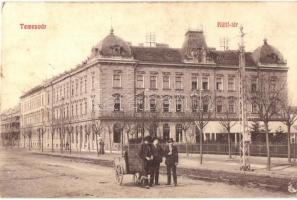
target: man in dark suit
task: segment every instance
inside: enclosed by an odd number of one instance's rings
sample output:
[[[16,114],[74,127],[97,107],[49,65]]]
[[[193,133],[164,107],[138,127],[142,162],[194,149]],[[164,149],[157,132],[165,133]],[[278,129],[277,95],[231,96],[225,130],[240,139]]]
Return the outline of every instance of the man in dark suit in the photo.
[[[151,147],[151,138],[152,137],[148,136],[144,138],[144,142],[141,146],[140,150],[139,155],[143,162],[143,173],[141,178],[144,182],[144,186],[147,188],[149,188],[148,181],[148,175],[149,175],[151,171],[150,169],[151,169],[153,157]]]
[[[177,182],[176,167],[178,163],[178,154],[177,147],[173,145],[173,140],[171,137],[168,141],[168,145],[165,150],[165,156],[166,158],[165,163],[167,167],[167,184],[165,185],[170,185],[171,183],[171,170],[172,172],[174,183],[174,185],[177,186]]]
[[[155,138],[151,147],[152,149],[153,158],[152,162],[151,171],[150,181],[150,185],[151,187],[155,180],[155,185],[159,185],[159,173],[160,163],[162,162],[163,152],[163,151],[160,145],[159,144],[159,139],[157,138]]]

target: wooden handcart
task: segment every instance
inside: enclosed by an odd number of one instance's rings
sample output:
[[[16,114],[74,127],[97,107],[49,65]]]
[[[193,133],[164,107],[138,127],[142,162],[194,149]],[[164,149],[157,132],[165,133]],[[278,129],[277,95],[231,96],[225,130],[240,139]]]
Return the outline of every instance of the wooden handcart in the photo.
[[[123,181],[124,175],[133,175],[133,180],[134,184],[138,185],[141,184],[141,175],[143,171],[143,162],[141,158],[139,157],[138,153],[140,149],[141,145],[139,144],[129,144],[129,145],[123,156],[115,158],[114,163],[115,174],[116,182],[121,185]]]

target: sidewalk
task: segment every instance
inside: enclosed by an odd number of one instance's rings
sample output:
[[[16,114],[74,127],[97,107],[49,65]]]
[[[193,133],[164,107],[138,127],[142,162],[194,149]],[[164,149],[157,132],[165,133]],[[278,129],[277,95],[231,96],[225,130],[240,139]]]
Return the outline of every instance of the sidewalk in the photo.
[[[233,156],[229,159],[228,155],[221,155],[207,154],[203,155],[203,165],[200,164],[200,154],[192,154],[187,157],[186,154],[181,153],[179,156],[179,163],[178,167],[189,169],[203,169],[217,171],[223,171],[228,172],[249,174],[258,175],[262,175],[281,178],[289,178],[293,177],[297,178],[297,163],[293,163],[289,164],[286,158],[271,158],[271,170],[269,171],[266,170],[267,157],[251,157],[249,158],[251,165],[252,171],[243,172],[239,170],[240,168],[240,156]],[[96,152],[72,152],[71,155],[67,152],[60,153],[59,151],[55,152],[47,151],[42,152],[38,151],[31,151],[33,152],[46,154],[58,156],[70,157],[84,159],[90,159],[112,161],[117,157],[121,156],[121,152],[112,152],[114,153],[107,152],[104,154],[98,156]],[[164,165],[164,159],[163,161],[161,165]]]

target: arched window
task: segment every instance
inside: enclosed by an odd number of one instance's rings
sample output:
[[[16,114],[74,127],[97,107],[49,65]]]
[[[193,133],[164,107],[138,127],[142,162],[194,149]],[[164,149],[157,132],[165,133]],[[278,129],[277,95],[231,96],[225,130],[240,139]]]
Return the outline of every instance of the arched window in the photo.
[[[141,112],[144,111],[144,96],[141,96],[137,97],[136,101],[137,107],[137,112]]]
[[[182,100],[179,96],[176,100],[176,112],[182,112]]]
[[[168,140],[170,137],[170,127],[167,123],[163,125],[163,138],[164,140]]]
[[[120,143],[121,141],[121,128],[119,124],[114,124],[113,129],[113,142],[116,143]]]
[[[229,113],[235,113],[235,101],[233,100],[229,100],[229,102],[228,109]]]
[[[169,98],[164,98],[163,101],[163,112],[169,112],[169,108],[170,104],[169,102]]]
[[[176,142],[182,142],[182,124],[177,124],[176,127]]]
[[[198,112],[198,97],[196,96],[195,95],[192,99],[192,112]]]
[[[223,100],[218,100],[216,106],[216,112],[218,113],[222,113],[223,112],[222,101]]]
[[[156,110],[156,99],[152,98],[150,100],[150,110],[151,112],[155,112]]]

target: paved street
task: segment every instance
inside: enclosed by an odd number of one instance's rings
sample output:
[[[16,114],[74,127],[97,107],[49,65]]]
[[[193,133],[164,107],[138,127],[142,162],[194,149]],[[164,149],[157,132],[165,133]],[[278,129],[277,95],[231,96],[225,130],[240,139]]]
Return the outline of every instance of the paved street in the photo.
[[[121,186],[115,183],[113,168],[104,167],[93,164],[80,162],[73,160],[56,157],[50,157],[42,155],[33,155],[26,152],[6,151],[1,149],[0,156],[0,196],[3,197],[286,197],[286,194],[267,191],[261,189],[245,187],[214,182],[209,182],[194,180],[184,177],[178,177],[179,187],[165,186],[166,177],[161,175],[161,186],[154,187],[148,190],[133,185],[131,176],[127,175],[124,179],[124,184]]]

